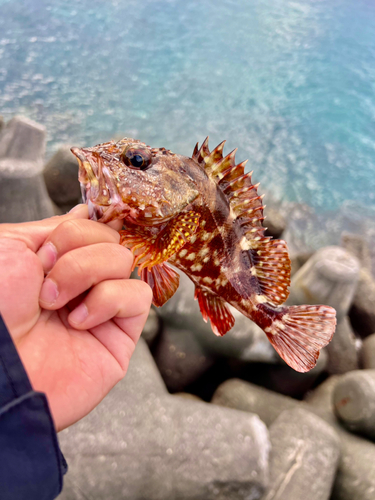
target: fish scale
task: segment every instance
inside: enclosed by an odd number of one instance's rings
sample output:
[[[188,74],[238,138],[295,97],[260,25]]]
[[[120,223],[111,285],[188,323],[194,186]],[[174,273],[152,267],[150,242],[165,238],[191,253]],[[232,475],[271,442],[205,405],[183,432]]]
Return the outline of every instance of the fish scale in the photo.
[[[186,273],[195,284],[195,293],[204,321],[210,321],[214,334],[222,336],[234,326],[234,318],[228,307],[229,303],[261,327],[280,356],[295,370],[305,372],[314,367],[320,351],[332,338],[336,325],[335,309],[323,305],[289,306],[282,305],[288,296],[290,281],[290,259],[285,241],[273,239],[264,235],[263,196],[258,194],[259,184],[252,183],[252,172],[245,173],[246,161],[236,164],[235,159],[236,149],[223,156],[224,141],[210,152],[207,138],[200,147],[196,145],[191,158],[175,154],[164,148],[151,148],[138,140],[125,138],[117,142],[112,141],[90,148],[71,148],[79,163],[79,179],[93,219],[106,223],[119,218],[124,222],[120,242],[134,253],[134,262],[142,279],[152,287],[154,305],[161,306],[174,294],[179,285],[179,274],[168,263]]]

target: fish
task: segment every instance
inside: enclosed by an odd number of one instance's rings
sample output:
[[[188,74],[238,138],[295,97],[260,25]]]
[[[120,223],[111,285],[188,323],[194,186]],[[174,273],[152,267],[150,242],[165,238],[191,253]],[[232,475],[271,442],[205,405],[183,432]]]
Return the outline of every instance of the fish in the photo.
[[[315,366],[321,349],[329,343],[335,331],[336,313],[332,307],[324,305],[284,305],[289,293],[291,265],[286,242],[265,235],[263,195],[258,194],[259,185],[252,182],[252,172],[245,172],[246,161],[235,164],[236,149],[224,156],[224,141],[210,151],[207,137],[201,145],[197,143],[191,157],[176,154],[165,148],[152,148],[139,140],[128,138],[83,148],[74,147],[70,150],[78,158],[80,184],[84,201],[88,204],[91,219],[104,223],[119,219],[123,222],[120,243],[131,250],[134,256],[133,270],[136,266],[141,279],[150,285],[153,292],[153,304],[159,307],[172,297],[179,285],[179,270],[185,273],[195,285],[195,296],[205,322],[210,321],[213,332],[221,337],[233,327],[235,320],[228,304],[235,308],[255,323],[264,331],[275,350],[288,365],[298,372],[307,372]]]

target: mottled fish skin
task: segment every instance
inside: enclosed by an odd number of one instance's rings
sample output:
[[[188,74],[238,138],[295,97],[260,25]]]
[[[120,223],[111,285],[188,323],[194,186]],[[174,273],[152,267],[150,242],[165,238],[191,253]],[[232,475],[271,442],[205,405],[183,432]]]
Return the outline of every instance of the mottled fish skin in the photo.
[[[121,232],[121,243],[132,249],[142,279],[153,287],[154,303],[159,306],[171,297],[178,287],[178,276],[167,262],[186,273],[196,286],[196,295],[204,320],[210,319],[213,331],[218,335],[223,335],[234,325],[234,319],[226,304],[230,304],[255,322],[264,330],[273,346],[288,364],[298,371],[307,371],[315,365],[320,351],[332,338],[336,323],[334,310],[327,306],[280,306],[287,299],[290,280],[290,262],[285,241],[264,237],[262,197],[257,194],[258,185],[252,185],[251,174],[244,171],[245,162],[235,165],[235,151],[224,157],[222,153],[224,142],[210,152],[207,138],[200,148],[196,147],[191,158],[175,154],[163,148],[152,148],[137,140],[125,138],[117,142],[112,141],[90,148],[71,148],[79,162],[79,179],[93,219],[102,222],[123,218],[124,228]]]

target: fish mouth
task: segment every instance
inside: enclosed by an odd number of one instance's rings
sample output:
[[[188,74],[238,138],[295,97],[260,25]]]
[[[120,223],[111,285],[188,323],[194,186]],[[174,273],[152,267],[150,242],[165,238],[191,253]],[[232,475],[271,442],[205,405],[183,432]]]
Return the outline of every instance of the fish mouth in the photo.
[[[156,217],[152,217],[149,211],[136,205],[129,205],[127,201],[123,200],[110,168],[106,165],[105,161],[98,152],[91,149],[81,149],[77,147],[72,147],[71,151],[78,160],[79,168],[79,179],[83,202],[88,205],[89,215],[90,219],[105,223],[118,219],[141,225],[160,224],[170,219],[172,215],[168,215],[163,217],[161,213]]]
[[[90,151],[86,151],[77,147],[72,147],[71,151],[78,160],[79,168],[79,179],[83,202],[88,205],[90,219],[102,222],[107,222],[116,218],[122,218],[114,215],[114,207],[121,204],[121,197],[109,171],[103,164],[102,158],[97,154]]]

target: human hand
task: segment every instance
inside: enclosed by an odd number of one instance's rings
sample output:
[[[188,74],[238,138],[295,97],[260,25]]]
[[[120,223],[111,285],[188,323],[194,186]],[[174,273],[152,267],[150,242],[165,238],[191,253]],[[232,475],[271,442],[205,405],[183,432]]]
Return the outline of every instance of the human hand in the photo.
[[[147,318],[152,298],[152,292],[148,285],[138,280],[129,280],[133,259],[131,252],[119,244],[119,234],[109,226],[88,220],[87,205],[79,205],[69,214],[35,222],[0,225],[0,311],[10,332],[34,389],[46,393],[57,431],[69,426],[91,411],[126,373],[129,361]]]

